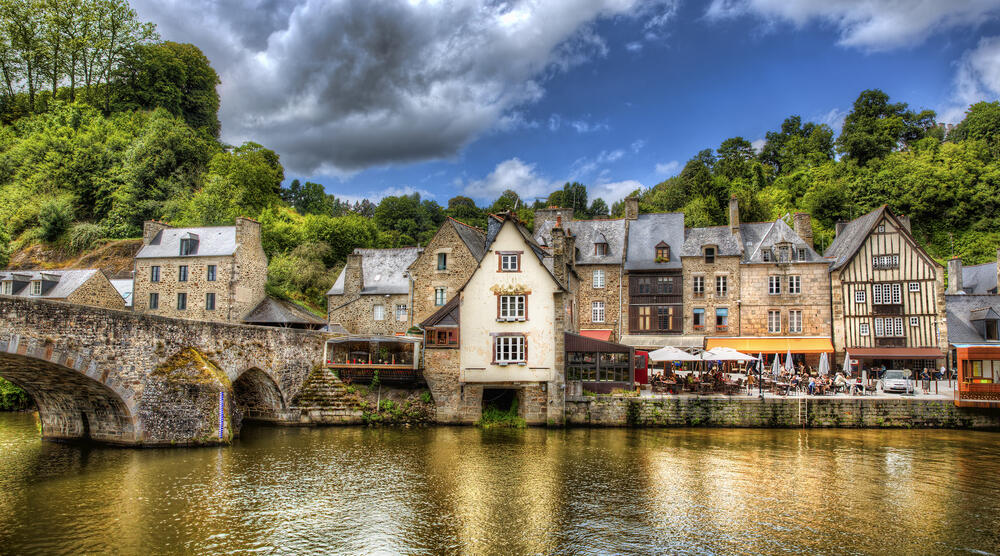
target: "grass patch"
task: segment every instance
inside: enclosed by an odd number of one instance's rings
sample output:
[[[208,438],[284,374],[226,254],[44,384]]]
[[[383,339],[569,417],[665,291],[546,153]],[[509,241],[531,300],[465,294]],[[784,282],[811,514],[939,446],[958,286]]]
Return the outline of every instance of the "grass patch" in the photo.
[[[526,420],[518,416],[518,404],[516,398],[512,403],[510,409],[505,411],[498,409],[491,405],[484,408],[481,417],[476,424],[479,427],[484,429],[499,428],[512,428],[521,429],[526,428]]]

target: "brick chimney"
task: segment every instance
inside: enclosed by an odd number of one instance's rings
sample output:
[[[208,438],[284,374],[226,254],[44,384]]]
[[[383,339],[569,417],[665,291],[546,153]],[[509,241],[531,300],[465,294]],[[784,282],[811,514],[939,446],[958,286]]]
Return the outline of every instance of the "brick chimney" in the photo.
[[[171,228],[170,224],[153,220],[148,220],[143,223],[143,244],[148,246],[151,242],[161,230]]]
[[[639,202],[638,198],[634,197],[629,197],[624,200],[625,210],[625,218],[628,220],[637,220],[639,213]]]
[[[739,233],[740,229],[739,205],[736,195],[732,195],[729,202],[729,223],[731,232],[734,236]]]
[[[947,294],[958,294],[963,292],[963,266],[961,258],[957,257],[953,257],[948,262],[948,285],[946,291]]]
[[[838,221],[835,225],[835,237],[840,236],[844,229],[847,227],[848,223],[843,221]]]
[[[362,255],[359,253],[352,253],[347,256],[346,264],[344,270],[344,295],[349,297],[358,296],[363,288]]]
[[[805,243],[811,247],[813,247],[814,243],[813,232],[811,224],[811,216],[807,213],[795,213],[793,223],[795,232]]]
[[[551,206],[543,209],[536,209],[534,212],[534,228],[537,232],[547,229],[546,222],[554,222],[553,227],[560,227],[562,222],[568,222],[573,219],[574,211],[572,208],[563,208]]]

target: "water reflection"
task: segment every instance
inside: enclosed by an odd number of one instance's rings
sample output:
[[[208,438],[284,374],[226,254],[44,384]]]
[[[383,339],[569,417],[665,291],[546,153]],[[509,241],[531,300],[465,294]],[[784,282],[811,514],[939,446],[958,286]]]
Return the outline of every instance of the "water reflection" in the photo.
[[[326,429],[250,428],[233,448],[150,450],[85,448],[39,442],[30,416],[0,414],[0,545],[2,552],[241,553],[638,553],[938,553],[999,550],[1000,489],[995,486],[1000,454],[994,434],[945,431],[657,430],[481,431],[469,428],[397,429],[330,428]]]

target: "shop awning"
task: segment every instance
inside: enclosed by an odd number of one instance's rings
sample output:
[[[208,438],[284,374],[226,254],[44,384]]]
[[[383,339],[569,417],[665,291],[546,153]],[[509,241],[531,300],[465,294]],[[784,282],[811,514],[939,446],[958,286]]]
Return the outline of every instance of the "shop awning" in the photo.
[[[789,352],[803,354],[830,353],[834,351],[830,338],[821,337],[711,337],[706,339],[706,349],[712,349],[718,347],[728,347],[743,353],[753,354],[762,353],[785,353]]]
[[[580,335],[590,338],[603,341],[610,341],[611,336],[613,331],[609,329],[595,329],[593,330],[580,330]]]
[[[666,346],[672,346],[682,348],[695,348],[702,349],[704,340],[703,336],[667,335],[653,335],[623,334],[620,339],[620,343],[634,347],[638,349],[645,349],[654,350]]]
[[[848,348],[848,352],[852,358],[895,359],[933,359],[944,358],[944,354],[940,349],[932,348],[900,348]]]

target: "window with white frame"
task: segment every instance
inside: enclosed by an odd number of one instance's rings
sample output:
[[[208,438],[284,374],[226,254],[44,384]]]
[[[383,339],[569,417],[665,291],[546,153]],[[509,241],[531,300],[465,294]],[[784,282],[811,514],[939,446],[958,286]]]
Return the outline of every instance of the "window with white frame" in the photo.
[[[498,319],[510,321],[517,320],[525,320],[526,314],[526,295],[501,295],[499,298],[499,306]]]
[[[802,333],[802,310],[789,310],[789,333]]]
[[[903,317],[875,317],[875,336],[880,337],[901,337],[904,335],[903,326]]]
[[[880,337],[885,336],[884,323],[884,319],[880,317],[874,319],[875,336]]]
[[[781,293],[781,276],[768,276],[768,290],[770,295],[777,295]]]
[[[446,301],[446,287],[436,287],[435,290],[435,306],[441,306],[445,305]]]
[[[788,277],[788,294],[801,294],[801,277],[797,275],[793,275]]]
[[[396,320],[400,322],[406,322],[408,315],[408,308],[406,304],[395,304],[395,310]]]
[[[904,336],[903,321],[903,317],[897,317],[892,319],[891,319],[893,323],[894,327],[894,335],[898,337]]]
[[[797,260],[800,261],[807,261],[808,259],[808,253],[807,249],[803,248],[797,248]]]
[[[919,326],[919,318],[915,316],[911,316],[910,318],[909,316],[909,324],[911,327],[915,327]]]
[[[909,292],[919,292],[920,290],[920,283],[918,282],[909,282],[908,287]]]
[[[728,280],[727,276],[721,275],[723,276],[716,276],[716,296],[720,297],[724,297],[727,295],[728,287]]]
[[[178,282],[186,282],[188,279],[188,265],[180,265],[178,268]]]
[[[898,268],[899,264],[899,255],[877,255],[872,257],[872,267],[877,270],[882,269],[889,269]]]
[[[592,278],[593,288],[605,288],[605,271],[602,269],[595,269],[593,272]]]
[[[873,285],[873,300],[874,304],[899,304],[902,302],[901,289],[901,284],[897,283],[877,283]]]
[[[503,253],[500,255],[501,261],[500,269],[504,272],[516,272],[519,268],[519,254],[515,253]]]
[[[0,294],[5,295],[12,295],[12,281],[4,281],[0,283]]]
[[[865,322],[859,324],[859,334],[862,336],[869,336],[870,332],[870,330],[869,323]]]
[[[781,333],[781,315],[780,311],[776,310],[769,310],[768,313],[768,333]]]
[[[31,285],[30,294],[32,296],[41,296],[42,292],[42,284],[41,280],[31,281]]]
[[[526,360],[526,341],[524,335],[515,335],[511,336],[497,336],[495,339],[495,362],[500,364],[517,363],[524,363]]]
[[[892,296],[891,298],[892,304],[902,304],[902,285],[898,283],[888,284],[891,286]]]
[[[695,296],[700,296],[704,295],[705,287],[705,281],[704,276],[694,276],[692,282],[693,292]]]
[[[863,289],[859,289],[855,291],[855,303],[866,303],[866,291]]]
[[[381,321],[385,320],[385,309],[384,305],[378,304],[373,306],[373,320],[377,321]]]
[[[599,323],[605,322],[605,303],[602,301],[593,301],[592,304],[592,322]]]

